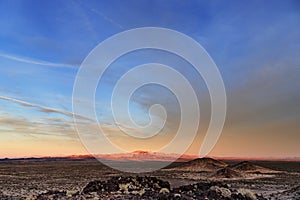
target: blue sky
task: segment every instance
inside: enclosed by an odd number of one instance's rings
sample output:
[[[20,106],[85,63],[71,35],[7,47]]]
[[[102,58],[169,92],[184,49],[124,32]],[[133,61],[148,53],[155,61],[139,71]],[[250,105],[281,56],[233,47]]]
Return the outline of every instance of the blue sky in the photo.
[[[69,144],[70,148],[61,149],[62,154],[74,154],[84,152],[72,127],[72,119],[67,112],[72,112],[72,90],[77,71],[82,61],[94,47],[102,41],[119,32],[134,28],[151,26],[170,28],[188,35],[200,43],[215,61],[223,77],[228,99],[228,113],[223,135],[212,154],[223,156],[237,155],[242,156],[300,156],[300,149],[295,141],[299,140],[299,119],[300,85],[298,79],[300,72],[300,3],[295,1],[161,1],[41,1],[0,1],[0,8],[0,93],[1,97],[0,102],[0,144],[11,142],[15,144],[23,143],[24,147],[9,148],[4,145],[0,156],[14,156],[18,155],[25,156],[52,153],[49,151],[27,150],[27,146],[44,144],[48,149],[54,148],[61,144]],[[171,65],[184,74],[193,83],[199,99],[203,102],[204,122],[209,118],[209,99],[205,85],[199,76],[193,70],[188,68],[188,64],[173,55],[162,52],[148,50],[129,54],[119,59],[112,65],[97,92],[96,101],[107,103],[115,81],[124,73],[136,65],[154,61]],[[135,118],[143,124],[148,121],[147,108],[152,104],[158,102],[164,104],[172,114],[166,128],[170,130],[176,129],[178,106],[173,96],[164,89],[152,87],[140,89],[134,97],[131,105]],[[108,123],[112,120],[110,111],[104,106],[97,106],[97,113],[104,122]],[[198,145],[194,144],[189,153],[196,153]],[[253,146],[257,141],[261,148],[253,150]],[[281,146],[277,151],[272,150],[273,145]],[[206,127],[205,122],[199,134]],[[231,147],[238,142],[236,149]],[[14,99],[22,101],[17,103]]]

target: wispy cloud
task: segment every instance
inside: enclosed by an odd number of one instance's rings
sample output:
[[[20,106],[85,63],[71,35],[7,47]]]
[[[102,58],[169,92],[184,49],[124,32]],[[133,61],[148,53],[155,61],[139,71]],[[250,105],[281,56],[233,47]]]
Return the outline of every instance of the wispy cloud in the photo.
[[[114,20],[110,18],[100,11],[93,8],[92,10],[91,8],[91,11],[101,16],[107,21],[121,29],[125,29],[124,28],[121,24],[118,23]]]
[[[95,129],[99,128],[98,127],[98,123],[97,123],[92,119],[88,117],[78,114],[68,111],[39,105],[24,101],[0,95],[0,99],[15,103],[23,106],[30,107],[37,109],[42,112],[49,113],[57,113],[62,114],[69,117],[73,117],[74,116],[84,120],[86,120],[81,122],[77,122],[77,125],[89,126],[93,126],[97,127]],[[121,127],[129,131],[135,131],[133,132],[143,133],[142,131],[137,128],[128,126],[117,122],[107,122],[105,123],[101,123],[102,129],[103,127],[106,131],[104,132],[111,133],[122,132],[119,127]],[[51,118],[51,121],[59,122],[63,119],[56,118],[55,120]]]
[[[30,137],[37,138],[44,137],[59,138],[63,137],[67,139],[77,139],[77,137],[74,131],[72,124],[72,122],[67,121],[63,122],[59,122],[50,119],[45,122],[38,122],[36,121],[34,122],[22,117],[4,117],[0,116],[0,133],[5,134],[9,134],[21,135],[25,137]]]
[[[37,109],[41,111],[41,112],[50,113],[57,113],[62,114],[67,116],[72,117],[74,116],[84,120],[94,121],[94,120],[88,117],[78,114],[68,111],[64,110],[60,110],[55,108],[48,107],[39,105],[24,101],[0,95],[0,99],[16,103],[23,106],[32,107]]]
[[[12,60],[19,62],[31,64],[45,66],[51,67],[64,68],[77,68],[75,67],[77,66],[73,65],[62,63],[49,62],[44,60],[36,59],[32,58],[24,57],[18,55],[14,55],[2,53],[0,53],[0,57]]]

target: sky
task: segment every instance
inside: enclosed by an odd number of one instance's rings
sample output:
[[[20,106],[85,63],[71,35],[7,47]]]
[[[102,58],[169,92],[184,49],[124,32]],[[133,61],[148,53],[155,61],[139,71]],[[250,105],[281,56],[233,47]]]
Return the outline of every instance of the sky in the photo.
[[[82,62],[92,49],[109,37],[126,30],[143,27],[161,27],[175,30],[188,35],[203,46],[217,65],[224,81],[227,97],[227,116],[221,136],[209,156],[224,157],[268,158],[287,158],[300,157],[300,105],[300,86],[299,82],[300,72],[300,2],[295,0],[279,1],[163,1],[129,0],[95,1],[63,0],[45,1],[32,0],[18,1],[0,1],[0,157],[62,156],[88,153],[78,136],[74,125],[73,114],[82,120],[82,125],[96,129],[97,125],[86,116],[72,112],[72,95],[75,78]],[[137,128],[115,123],[110,106],[110,98],[115,85],[122,75],[140,64],[155,62],[171,66],[185,76],[190,82],[196,93],[201,111],[201,119],[197,136],[185,154],[198,154],[204,136],[210,119],[210,97],[205,83],[188,62],[171,53],[150,49],[128,53],[112,63],[100,81],[95,96],[96,113],[99,121],[103,125],[109,139],[127,151],[142,150],[156,151],[169,141],[177,130],[180,117],[180,106],[174,95],[166,88],[156,85],[147,85],[137,90],[133,95],[130,102],[130,112],[136,123],[142,125],[149,123],[148,109],[154,104],[160,104],[164,106],[168,115],[167,121],[158,138],[139,146],[134,140],[122,135],[119,126],[137,133],[141,131]],[[107,144],[98,141],[103,148],[103,153],[114,153]],[[137,81],[144,76],[136,76]],[[167,153],[177,153],[175,147],[173,151]],[[169,78],[163,74],[156,75]]]

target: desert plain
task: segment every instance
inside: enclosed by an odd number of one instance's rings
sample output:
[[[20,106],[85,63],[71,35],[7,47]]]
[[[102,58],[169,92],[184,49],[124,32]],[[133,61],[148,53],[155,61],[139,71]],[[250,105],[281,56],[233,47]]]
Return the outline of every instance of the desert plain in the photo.
[[[218,160],[210,158],[199,158],[185,162],[176,162],[162,169],[146,173],[128,173],[119,171],[111,168],[105,165],[93,158],[30,158],[26,159],[4,159],[0,160],[0,199],[118,199],[300,199],[300,162],[284,161],[251,161],[229,160]],[[140,161],[129,161],[134,167],[134,162]],[[122,163],[127,161],[114,161]]]

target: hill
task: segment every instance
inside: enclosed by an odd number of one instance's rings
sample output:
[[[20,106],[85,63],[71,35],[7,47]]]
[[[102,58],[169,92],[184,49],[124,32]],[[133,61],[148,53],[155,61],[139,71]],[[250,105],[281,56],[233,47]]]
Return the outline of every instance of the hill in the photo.
[[[239,163],[238,163],[231,166],[229,167],[232,169],[236,171],[243,172],[258,172],[262,173],[275,172],[274,170],[267,168],[261,166],[250,162],[248,161],[244,161]]]
[[[234,170],[229,167],[225,167],[225,168],[220,169],[215,172],[212,176],[212,177],[217,178],[243,178],[244,176],[239,172]]]
[[[212,158],[199,158],[192,160],[181,165],[173,168],[173,169],[177,170],[188,171],[215,171],[222,168],[226,167],[227,165],[225,162],[219,161]]]

